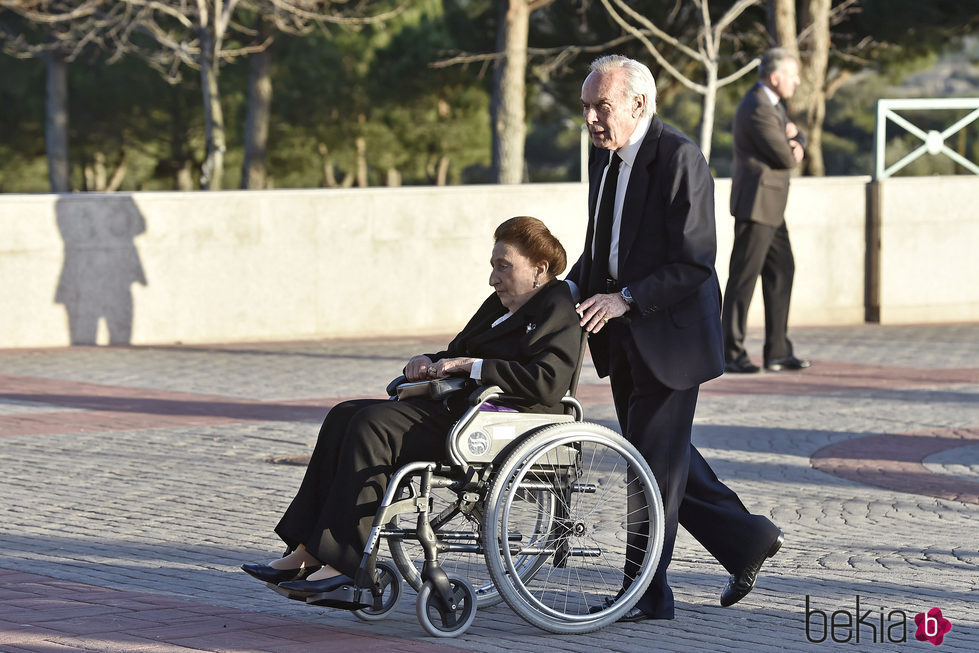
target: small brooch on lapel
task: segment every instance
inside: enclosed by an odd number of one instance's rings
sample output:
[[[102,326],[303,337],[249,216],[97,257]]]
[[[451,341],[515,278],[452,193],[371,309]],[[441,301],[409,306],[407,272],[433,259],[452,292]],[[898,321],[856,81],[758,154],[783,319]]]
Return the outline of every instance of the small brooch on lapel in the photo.
[[[526,327],[526,333],[530,333],[536,330],[537,326],[533,323],[528,323]]]

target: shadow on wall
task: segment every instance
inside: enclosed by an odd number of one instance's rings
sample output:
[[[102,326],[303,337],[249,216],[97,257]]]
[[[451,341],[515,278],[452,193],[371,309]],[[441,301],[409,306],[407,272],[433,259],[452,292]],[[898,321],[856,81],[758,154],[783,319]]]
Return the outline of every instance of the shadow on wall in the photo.
[[[132,283],[138,283],[145,286],[147,282],[134,239],[146,230],[145,219],[130,196],[103,196],[96,197],[74,197],[58,199],[56,206],[57,224],[64,243],[64,262],[54,300],[66,307],[71,345],[97,345],[99,320],[104,319],[110,345],[125,345],[131,342],[133,315]]]

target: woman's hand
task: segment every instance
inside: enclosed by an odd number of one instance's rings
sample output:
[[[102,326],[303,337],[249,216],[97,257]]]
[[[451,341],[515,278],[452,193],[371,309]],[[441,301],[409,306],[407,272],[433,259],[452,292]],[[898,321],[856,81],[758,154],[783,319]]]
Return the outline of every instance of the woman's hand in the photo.
[[[440,378],[450,376],[468,376],[471,372],[475,358],[460,357],[458,358],[452,358],[442,359],[432,364],[429,370],[430,378]]]
[[[434,377],[430,376],[430,369],[433,369],[433,362],[428,356],[422,355],[418,355],[409,360],[405,368],[405,376],[410,382],[426,380]]]

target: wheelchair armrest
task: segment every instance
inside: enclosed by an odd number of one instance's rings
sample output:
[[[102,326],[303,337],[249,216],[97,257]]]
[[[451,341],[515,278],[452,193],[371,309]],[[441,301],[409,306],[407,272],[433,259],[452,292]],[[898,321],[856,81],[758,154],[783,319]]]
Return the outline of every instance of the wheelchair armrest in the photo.
[[[386,388],[386,391],[389,397],[393,397],[397,396],[397,389],[400,384],[404,383],[408,380],[405,375],[400,375],[389,383]]]
[[[493,385],[481,385],[474,390],[468,398],[470,405],[478,406],[488,400],[500,398],[503,392],[499,386]]]
[[[485,401],[496,400],[518,399],[510,395],[505,395],[500,387],[495,385],[480,385],[468,396],[468,401],[471,406],[481,406]],[[390,398],[398,397],[398,386],[407,382],[406,376],[400,375],[389,383],[386,388],[386,392]]]
[[[522,398],[518,396],[512,395],[504,394],[501,387],[494,385],[483,385],[477,387],[469,396],[468,401],[471,406],[477,407],[488,401],[497,401],[505,405],[509,402],[520,402]]]

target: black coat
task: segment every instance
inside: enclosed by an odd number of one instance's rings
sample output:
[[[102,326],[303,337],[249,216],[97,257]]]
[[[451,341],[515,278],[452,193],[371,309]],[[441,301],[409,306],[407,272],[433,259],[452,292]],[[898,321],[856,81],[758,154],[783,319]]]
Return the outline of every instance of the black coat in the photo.
[[[563,281],[553,280],[543,287],[507,320],[495,327],[489,326],[508,311],[495,293],[486,299],[469,322],[444,350],[429,356],[434,362],[443,358],[464,357],[483,358],[481,383],[499,386],[505,394],[521,398],[513,405],[524,411],[558,413],[563,412],[559,401],[568,391],[577,362],[581,339],[579,320],[568,286]]]
[[[783,223],[792,169],[797,165],[790,143],[785,133],[787,116],[772,104],[761,84],[757,84],[740,100],[732,126],[734,153],[730,210],[737,220],[745,220],[777,227]],[[805,148],[805,138],[800,134],[794,139]]]
[[[636,303],[625,316],[644,363],[660,382],[673,389],[690,388],[720,375],[723,370],[719,283],[714,268],[716,245],[713,178],[699,148],[688,137],[654,117],[637,155],[624,200],[619,243],[619,284],[628,287]],[[592,147],[589,166],[589,216],[594,216],[603,170],[609,158],[608,151]],[[607,375],[608,345],[604,330],[588,340],[599,375]],[[590,256],[594,219],[590,217],[586,250],[567,277],[585,288],[586,254]]]

